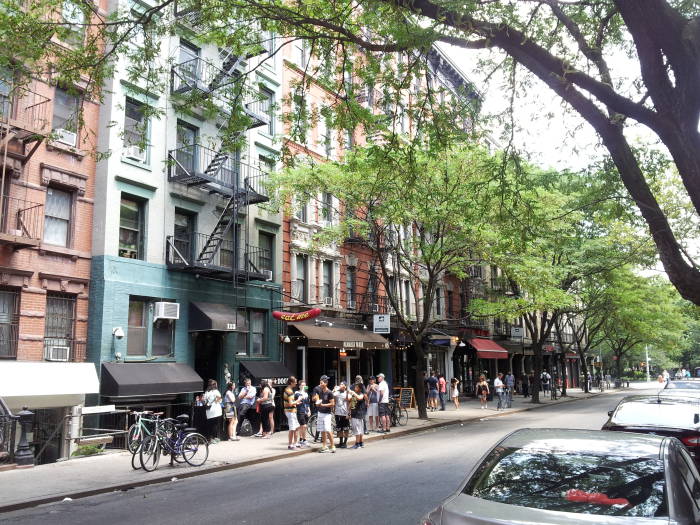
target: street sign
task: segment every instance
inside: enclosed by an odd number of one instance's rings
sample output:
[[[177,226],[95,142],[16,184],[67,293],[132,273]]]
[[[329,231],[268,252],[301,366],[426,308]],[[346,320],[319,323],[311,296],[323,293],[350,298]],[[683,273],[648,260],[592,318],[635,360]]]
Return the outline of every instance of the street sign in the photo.
[[[373,332],[380,334],[390,334],[391,315],[375,314],[373,321]]]
[[[524,328],[522,327],[512,326],[511,329],[511,337],[514,338],[522,338],[524,335]]]

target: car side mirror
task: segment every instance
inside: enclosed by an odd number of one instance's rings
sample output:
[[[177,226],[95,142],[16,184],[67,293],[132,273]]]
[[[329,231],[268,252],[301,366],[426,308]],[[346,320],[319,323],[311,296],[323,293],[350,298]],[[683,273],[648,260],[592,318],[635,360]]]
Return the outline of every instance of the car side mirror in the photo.
[[[614,412],[613,410],[609,410],[608,413],[607,413],[609,417],[613,417],[612,416]]]
[[[700,423],[700,415],[699,413],[695,413],[694,416],[694,424],[696,424]]]

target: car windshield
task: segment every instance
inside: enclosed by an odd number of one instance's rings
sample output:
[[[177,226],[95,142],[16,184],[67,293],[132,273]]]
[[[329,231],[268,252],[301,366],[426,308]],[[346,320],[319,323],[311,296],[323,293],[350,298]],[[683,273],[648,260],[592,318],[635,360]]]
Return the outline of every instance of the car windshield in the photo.
[[[700,390],[700,381],[685,381],[679,380],[681,381],[670,381],[666,384],[665,389],[681,389]]]
[[[497,447],[482,464],[465,488],[464,493],[483,499],[509,504],[548,510],[590,514],[642,517],[665,517],[667,513],[664,490],[665,484],[663,460],[648,457],[634,458],[612,455],[571,452],[565,453],[538,449]]]
[[[612,422],[617,425],[634,426],[649,426],[661,428],[684,428],[691,429],[697,426],[693,418],[700,408],[700,401],[687,400],[680,400],[667,397],[660,398],[654,397],[647,400],[621,402],[612,416]]]

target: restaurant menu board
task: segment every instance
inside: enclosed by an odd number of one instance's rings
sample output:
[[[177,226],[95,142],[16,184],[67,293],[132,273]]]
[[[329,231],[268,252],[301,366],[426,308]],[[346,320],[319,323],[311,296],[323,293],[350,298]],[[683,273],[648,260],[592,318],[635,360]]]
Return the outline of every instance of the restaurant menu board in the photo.
[[[400,394],[399,398],[400,406],[406,408],[414,408],[415,403],[414,390],[413,388],[400,388]]]

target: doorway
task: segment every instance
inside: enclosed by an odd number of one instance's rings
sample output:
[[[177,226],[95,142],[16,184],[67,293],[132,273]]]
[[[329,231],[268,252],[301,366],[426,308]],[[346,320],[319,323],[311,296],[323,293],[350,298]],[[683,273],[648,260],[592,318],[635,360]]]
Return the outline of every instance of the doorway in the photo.
[[[224,338],[224,334],[217,332],[200,332],[196,334],[195,347],[195,359],[194,366],[195,370],[203,380],[202,391],[206,390],[206,384],[209,379],[215,379],[219,385],[219,391],[226,386],[221,384],[223,378],[221,373],[223,365],[220,361],[222,354]]]

